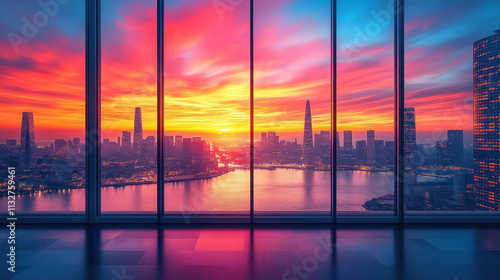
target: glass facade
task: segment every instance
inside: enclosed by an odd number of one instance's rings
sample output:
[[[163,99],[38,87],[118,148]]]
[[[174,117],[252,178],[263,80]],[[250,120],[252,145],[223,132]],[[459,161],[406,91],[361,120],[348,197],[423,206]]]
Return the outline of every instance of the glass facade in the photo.
[[[137,0],[109,0],[101,2],[101,136],[100,146],[101,158],[100,174],[101,184],[100,192],[101,214],[125,214],[129,213],[156,214],[157,150],[156,127],[157,129],[156,58],[156,0],[141,1]]]
[[[181,215],[185,217],[202,214],[229,214],[248,215],[250,210],[250,20],[250,6],[248,1],[242,2],[229,11],[213,5],[211,1],[165,1],[165,32],[164,101],[165,105],[164,168],[165,213],[169,215]]]
[[[55,3],[47,6],[42,2],[22,0],[24,1],[1,1],[0,6],[0,102],[1,111],[0,138],[0,164],[2,180],[0,182],[0,213],[7,213],[8,206],[18,214],[83,214],[85,210],[85,8],[83,1],[73,1],[65,4]]]
[[[494,20],[496,11],[500,8],[498,1],[481,1],[460,1],[451,6],[445,1],[412,1],[406,4],[405,35],[405,103],[404,114],[405,205],[408,214],[443,211],[452,212],[499,210],[499,176],[498,89],[499,85],[498,32],[494,32],[498,27]],[[448,13],[449,17],[443,17],[442,13]]]
[[[331,210],[331,91],[331,49],[330,34],[331,10],[330,1],[296,1],[290,2],[257,0],[254,5],[254,64],[255,82],[254,99],[255,105],[254,152],[255,215],[329,215]]]
[[[394,154],[395,150],[394,131],[394,7],[388,6],[386,1],[362,1],[362,6],[356,1],[338,0],[337,6],[337,130],[342,137],[337,146],[337,209],[339,215],[368,215],[393,214],[395,204],[394,191],[395,187],[394,176]]]
[[[495,21],[500,4],[492,0],[459,0],[451,6],[445,1],[406,1],[404,22],[399,22],[402,11],[384,1],[227,1],[190,1],[87,0],[99,4],[100,29],[86,32],[100,45],[97,66],[84,60],[93,54],[85,51],[85,0],[47,7],[25,1],[0,4],[0,30],[5,34],[0,41],[0,97],[5,120],[0,126],[0,175],[10,179],[0,182],[0,205],[9,205],[15,199],[20,214],[83,214],[90,188],[99,194],[87,204],[96,205],[98,217],[115,218],[140,214],[165,223],[178,217],[212,217],[252,219],[331,221],[354,218],[397,220],[441,214],[485,217],[500,209],[499,32]],[[94,132],[84,127],[90,115],[100,118],[99,143],[89,143],[84,139]],[[88,87],[99,86],[97,103],[85,99],[85,79]],[[85,64],[100,74],[100,80],[93,85],[85,74]],[[99,148],[98,162],[90,162],[85,146]],[[162,52],[158,52],[160,32],[165,38]],[[11,166],[16,168],[16,177],[8,177]],[[404,81],[404,91],[398,90],[399,81]],[[404,96],[404,107],[396,101]],[[405,38],[397,36],[401,27]],[[98,178],[99,184],[86,183]],[[405,52],[397,50],[402,42]],[[165,90],[157,91],[162,82]]]

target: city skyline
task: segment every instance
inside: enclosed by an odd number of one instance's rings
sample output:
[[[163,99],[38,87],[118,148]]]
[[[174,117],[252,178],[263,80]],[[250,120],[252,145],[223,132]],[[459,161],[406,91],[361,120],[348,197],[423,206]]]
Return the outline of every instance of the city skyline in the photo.
[[[205,179],[207,191],[213,190],[220,178],[239,179],[238,185],[243,191],[249,184],[247,170],[253,168],[276,174],[295,174],[303,184],[297,188],[293,199],[302,198],[308,203],[294,202],[294,206],[301,207],[314,200],[313,192],[322,189],[321,197],[332,190],[327,172],[338,170],[341,187],[356,185],[348,177],[356,174],[358,186],[368,193],[375,184],[379,189],[357,201],[356,206],[372,211],[385,211],[394,207],[393,180],[395,167],[394,48],[392,24],[381,26],[380,32],[361,47],[356,44],[356,28],[372,17],[370,10],[379,16],[387,12],[378,2],[361,0],[368,10],[359,9],[346,1],[338,3],[337,58],[337,85],[332,85],[331,29],[330,1],[255,1],[254,29],[249,26],[249,3],[243,3],[223,20],[219,20],[211,5],[197,1],[168,2],[165,7],[165,57],[164,128],[165,174],[157,174],[157,143],[156,40],[155,1],[110,0],[103,3],[102,14],[100,118],[101,187],[142,186],[156,182],[158,176],[165,176],[166,182],[193,182]],[[489,79],[495,77],[494,52],[489,49],[494,24],[484,7],[495,4],[490,0],[481,0],[467,8],[450,7],[455,12],[444,18],[408,3],[408,12],[405,18],[405,80],[403,118],[405,163],[405,200],[407,209],[424,211],[492,209],[496,203],[497,156],[493,153],[496,147],[497,104],[489,99],[498,92]],[[82,17],[71,17],[71,13],[81,12],[81,3],[70,3],[60,17],[44,30],[60,40],[48,38],[42,33],[27,44],[22,44],[17,55],[8,52],[8,42],[0,41],[1,74],[0,97],[11,117],[0,128],[0,147],[3,163],[25,158],[21,189],[27,193],[60,191],[85,187],[85,102],[84,83],[85,53],[79,44],[84,37]],[[275,178],[269,174],[268,180],[259,185],[269,191],[268,196],[288,199],[291,193],[279,194],[275,184],[294,177],[285,175]],[[336,113],[336,135],[332,128],[332,86],[337,87]],[[254,132],[254,165],[250,166],[250,123]],[[250,55],[254,58],[254,88],[250,94]],[[467,30],[455,33],[464,16],[470,24]],[[14,15],[23,7],[14,3],[6,6]],[[323,179],[316,186],[309,170]],[[472,10],[485,16],[475,20],[469,15]],[[188,196],[191,187],[187,183],[186,188],[172,188],[173,192],[183,189]],[[250,31],[254,31],[254,45],[250,54]],[[337,166],[330,166],[332,156],[337,156]],[[333,137],[339,141],[337,147],[331,147]],[[350,196],[347,188],[339,196]],[[254,105],[250,120],[251,101]]]
[[[37,103],[44,95],[41,93],[37,93],[32,89],[23,88],[23,92],[28,94],[18,97],[8,83],[2,83],[2,97],[9,101],[10,106],[6,109],[6,113],[14,116],[12,120],[3,125],[0,130],[2,136],[6,135],[19,134],[19,129],[16,124],[21,121],[20,116],[15,116],[14,112],[19,112],[20,110],[38,112],[38,119],[37,123],[38,135],[38,139],[68,138],[74,135],[83,139],[83,133],[84,123],[82,120],[84,109],[83,99],[84,86],[83,81],[84,74],[83,41],[83,20],[76,26],[82,26],[81,30],[75,29],[70,31],[61,29],[62,19],[58,20],[48,28],[55,33],[69,36],[76,41],[71,42],[70,46],[66,45],[64,49],[83,50],[79,53],[64,51],[52,47],[47,47],[48,43],[46,36],[42,34],[39,38],[36,38],[33,43],[37,46],[48,50],[59,51],[61,56],[66,57],[68,63],[63,66],[75,75],[70,81],[68,80],[61,81],[59,88],[51,88],[49,84],[43,83],[38,86],[44,92],[53,92],[58,94],[65,102],[60,102],[60,104],[69,104],[63,108],[59,105],[55,106],[60,110],[66,112],[64,122],[59,121],[60,118],[55,118],[53,113],[40,107]],[[134,103],[144,103],[149,105],[143,107],[144,123],[144,129],[145,135],[154,135],[156,107],[152,102],[154,94],[154,85],[147,83],[143,92],[136,94],[130,93],[131,89],[135,92],[137,87],[131,83],[149,75],[154,75],[154,71],[146,70],[151,69],[148,65],[138,60],[134,60],[133,62],[129,63],[121,75],[114,77],[118,80],[123,81],[124,84],[104,84],[103,93],[111,92],[107,88],[113,88],[113,94],[103,96],[104,98],[103,119],[113,123],[116,127],[116,131],[121,131],[128,127],[124,120],[128,118],[129,114],[124,106],[120,101],[125,99],[134,100]],[[137,18],[126,16],[132,8],[136,13],[147,15],[154,11],[152,4],[146,2],[142,5],[134,5],[132,1],[122,1],[117,10],[112,13],[114,17],[122,19],[124,24],[117,29],[120,33],[119,38],[123,38],[127,36],[137,39],[134,41],[143,41],[144,46],[153,46],[155,36],[150,36],[150,30],[154,31],[154,23],[147,22],[140,26],[149,30],[140,34],[125,28],[131,26],[137,23]],[[360,95],[367,98],[373,96],[369,93],[378,88],[371,86],[369,91],[363,91],[367,94],[358,93],[359,89],[367,88],[345,81],[339,81],[340,84],[346,84],[339,92],[340,99],[339,108],[343,108],[339,115],[339,131],[350,129],[357,131],[364,131],[370,128],[360,122],[351,122],[346,119],[347,114],[351,115],[357,115],[357,110],[347,98],[350,95],[356,96]],[[420,129],[419,134],[426,135],[432,132],[435,122],[428,122],[431,119],[441,119],[443,115],[443,109],[453,107],[454,102],[456,103],[459,97],[463,99],[467,99],[467,94],[463,92],[459,92],[454,88],[453,100],[447,101],[442,98],[445,96],[449,96],[446,89],[440,88],[431,93],[426,92],[425,96],[429,96],[439,97],[441,109],[432,106],[433,110],[420,108],[420,117],[417,125]],[[177,16],[172,18],[172,23],[180,22],[187,17],[183,16],[191,12],[201,13],[204,11],[208,11],[212,12],[214,17],[218,17],[216,13],[211,10],[214,8],[210,5],[204,6],[202,5],[195,10],[187,4],[176,6],[168,7],[167,10],[180,9]],[[13,79],[30,69],[1,68],[3,76]],[[297,12],[297,8],[302,4],[298,4],[289,9],[278,6],[277,11],[282,17],[286,18],[290,17],[291,12]],[[290,104],[291,106],[287,108],[289,118],[292,119],[300,120],[299,107],[294,104]],[[355,62],[341,62],[342,69],[348,69],[352,72],[363,71],[361,64],[356,68]],[[2,43],[2,47],[4,59],[15,61],[10,45]],[[329,125],[324,125],[325,113],[322,111],[316,114],[316,118],[321,116],[321,122],[316,121],[318,130],[325,130]],[[464,130],[466,135],[472,135],[472,123],[471,121],[454,128]],[[246,10],[243,8],[238,10],[234,17],[226,19],[226,21],[238,25],[244,18],[238,20],[235,18]],[[156,55],[152,50],[146,51],[148,47],[142,48],[137,48],[142,53],[136,57],[144,57],[150,55],[153,59]],[[472,59],[451,61],[447,64],[441,66],[447,69],[456,62],[462,65],[467,65]],[[424,103],[414,98],[419,92],[409,87],[409,101],[413,102]],[[65,11],[65,15],[71,13],[79,9],[79,4],[75,3],[71,3]],[[419,21],[410,16],[411,21],[407,24],[412,28],[408,31],[412,34],[419,29],[413,25]],[[117,28],[115,23],[107,21],[103,24],[104,32],[108,32],[112,28]],[[275,29],[276,34],[288,28],[287,23],[281,22]],[[117,54],[112,56],[115,58],[127,50],[123,47],[119,47],[114,50]],[[192,30],[195,25],[191,20],[184,23],[186,30]],[[220,129],[232,129],[232,127],[221,127],[211,129],[210,133],[216,134]],[[237,112],[241,117],[249,116],[247,110],[238,110]],[[365,112],[369,119],[379,119],[378,112],[374,115],[370,115],[370,112]],[[206,37],[198,33],[193,33],[192,38],[199,40]],[[392,127],[388,125],[387,129],[382,127],[378,129],[379,133],[391,131]],[[122,65],[113,60],[105,65],[107,67]],[[301,132],[300,126],[296,125],[288,129],[293,129],[295,134]],[[217,104],[208,103],[204,109],[210,111]],[[248,92],[237,91],[236,95],[243,97],[248,96]],[[31,48],[23,46],[20,54],[24,55]],[[171,114],[174,124],[179,117],[177,110],[175,114]],[[104,57],[108,53],[111,46],[103,46]],[[350,30],[348,26],[340,25],[341,30],[345,33]],[[433,15],[428,15],[435,21],[441,24],[442,20]],[[485,29],[475,34],[482,34],[487,35],[490,31]],[[122,78],[125,75],[140,77],[136,79]],[[322,42],[322,36],[315,38],[312,42]],[[318,22],[312,22],[309,28],[317,26]],[[387,102],[387,106],[384,105],[385,110],[390,108],[391,102]],[[200,130],[206,137],[206,128]],[[320,10],[323,6],[322,3],[316,4]],[[292,36],[287,32],[283,32],[283,36]],[[136,72],[140,70],[146,72],[141,75]],[[368,55],[372,49],[368,48],[365,51]],[[44,80],[40,73],[37,80]],[[457,14],[453,20],[458,20],[460,14]],[[176,128],[167,128],[167,130],[177,131]],[[408,76],[413,78],[413,72],[409,72]],[[316,92],[313,97],[324,93]],[[117,94],[124,95],[119,100]],[[385,119],[385,122],[389,123],[393,120]],[[420,50],[419,56],[425,55]],[[104,128],[104,135],[109,132]],[[129,71],[132,67],[138,70]],[[183,123],[184,128],[190,126]],[[436,44],[436,48],[441,47],[441,45]],[[284,89],[277,89],[274,91],[281,91]],[[104,136],[110,138],[115,135]],[[462,67],[453,67],[458,70]],[[49,100],[45,100],[44,103],[49,103]],[[68,68],[70,62],[73,66]],[[176,83],[174,80],[168,84]],[[81,19],[82,15],[75,18]],[[465,81],[470,78],[460,79]],[[74,82],[77,81],[80,76],[80,82]],[[192,129],[198,129],[194,125]],[[282,39],[286,42],[287,37]],[[57,73],[55,68],[53,74]],[[239,65],[241,60],[237,60]],[[443,102],[448,102],[449,106]],[[434,125],[429,125],[426,123],[431,123]],[[465,138],[467,143],[469,138]],[[423,31],[430,32],[428,29]],[[241,135],[245,136],[244,131]],[[31,77],[31,75],[23,75],[26,76]],[[262,129],[263,132],[268,129]],[[470,88],[469,95],[472,90]],[[71,135],[69,133],[73,131]]]

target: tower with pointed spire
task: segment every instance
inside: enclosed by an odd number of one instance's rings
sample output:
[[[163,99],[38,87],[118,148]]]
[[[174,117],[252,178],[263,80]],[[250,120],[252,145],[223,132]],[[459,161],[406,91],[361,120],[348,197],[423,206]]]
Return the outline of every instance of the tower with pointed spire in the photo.
[[[142,123],[142,119],[141,108],[136,106],[135,111],[134,126],[134,130],[133,149],[138,153],[141,149],[143,138]]]
[[[312,167],[314,162],[313,138],[312,126],[311,113],[310,101],[308,99],[306,103],[305,114],[304,129],[303,144],[302,163],[307,167]]]

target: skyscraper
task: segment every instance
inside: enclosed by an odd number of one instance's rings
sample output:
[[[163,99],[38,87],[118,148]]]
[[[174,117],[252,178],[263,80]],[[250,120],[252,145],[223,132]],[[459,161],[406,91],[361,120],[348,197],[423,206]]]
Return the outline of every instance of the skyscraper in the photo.
[[[191,138],[183,138],[183,144],[182,148],[183,156],[183,162],[185,165],[185,167],[188,167],[192,162],[192,148],[191,144],[192,144]]]
[[[450,146],[450,142],[446,141],[437,141],[436,146],[436,151],[437,163],[442,166],[448,166],[452,165],[452,158]]]
[[[261,141],[262,145],[266,145],[267,143],[267,132],[261,132]]]
[[[367,144],[365,140],[358,140],[360,141],[356,141],[356,148],[357,158],[363,162],[367,160]]]
[[[415,108],[404,108],[404,150],[405,166],[409,167],[413,164],[415,160],[416,140],[416,123]]]
[[[448,130],[448,138],[450,153],[450,161],[451,165],[459,167],[463,166],[464,149],[463,134],[463,130]]]
[[[312,165],[314,161],[313,138],[312,126],[311,113],[310,102],[308,99],[306,103],[305,114],[304,128],[303,145],[303,151],[302,158],[303,162],[306,166],[310,166]]]
[[[131,143],[132,145],[131,138],[131,133],[127,131],[122,131],[122,149],[125,151],[129,151],[131,148]]]
[[[368,130],[367,133],[367,159],[370,160],[374,160],[375,158],[375,131],[373,130]]]
[[[315,134],[314,145],[314,150],[317,157],[321,158],[324,164],[328,164],[330,160],[331,145],[330,136],[330,132],[328,131],[322,131],[318,134]]]
[[[174,155],[174,138],[173,136],[165,135],[164,138],[164,151],[165,155],[167,158],[175,156]]]
[[[500,104],[499,100],[500,96],[500,30],[496,30],[495,34],[474,42],[473,47],[473,79],[474,111],[474,141],[473,146],[474,168],[474,200],[476,208],[482,210],[500,210]]]
[[[374,141],[375,159],[377,163],[383,163],[385,159],[384,157],[385,151],[385,145],[384,140],[376,140]]]
[[[175,147],[180,148],[184,147],[183,146],[183,136],[181,135],[176,135],[174,139],[175,139]]]
[[[21,164],[25,166],[30,166],[34,161],[33,154],[35,150],[34,126],[34,121],[33,112],[23,112],[22,115],[21,138],[21,153],[22,151],[21,160]]]
[[[344,150],[347,152],[352,152],[353,147],[352,136],[352,131],[350,130],[346,130],[348,131],[344,131]]]
[[[142,119],[141,108],[136,106],[135,110],[134,127],[134,132],[133,147],[136,152],[140,151],[141,149],[143,137],[142,124]]]

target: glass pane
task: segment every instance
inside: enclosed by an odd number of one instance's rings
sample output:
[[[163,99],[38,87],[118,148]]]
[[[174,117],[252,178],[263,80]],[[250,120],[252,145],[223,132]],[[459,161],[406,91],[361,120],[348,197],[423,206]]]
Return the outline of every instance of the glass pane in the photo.
[[[406,65],[405,122],[405,182],[406,206],[409,214],[413,211],[457,211],[500,210],[500,149],[499,96],[500,34],[498,22],[498,12],[500,8],[500,2],[492,0],[466,0],[454,1],[452,6],[449,1],[422,0],[407,2],[405,28]]]
[[[220,1],[166,1],[165,8],[165,139],[165,213],[186,215],[215,213],[222,214],[249,213],[250,205],[250,176],[249,167],[250,91],[249,87],[250,75],[250,11],[249,1],[232,1],[228,4]]]
[[[256,0],[255,5],[255,58],[255,179],[255,214],[322,214],[329,215],[331,210],[331,166],[330,162],[331,146],[331,57],[330,0],[308,1],[302,0],[290,2]]]
[[[2,114],[0,128],[0,162],[2,181],[0,185],[0,205],[6,205],[0,211],[6,211],[8,202],[15,199],[15,213],[60,214],[82,214],[85,210],[85,41],[85,6],[83,1],[73,1],[66,4],[55,2],[47,7],[40,1],[1,1],[0,7],[0,103]],[[10,183],[6,180],[10,166],[15,173]],[[13,193],[8,194],[9,185],[14,186]]]
[[[156,0],[102,0],[101,56],[101,213],[156,213],[157,176],[156,171],[156,132],[157,110],[156,74]]]
[[[394,3],[390,1],[355,1],[339,0],[338,5],[338,37],[337,56],[338,60],[337,129],[341,135],[340,144],[337,148],[337,210],[340,214],[359,213],[370,214],[393,214],[394,206],[394,66]]]

